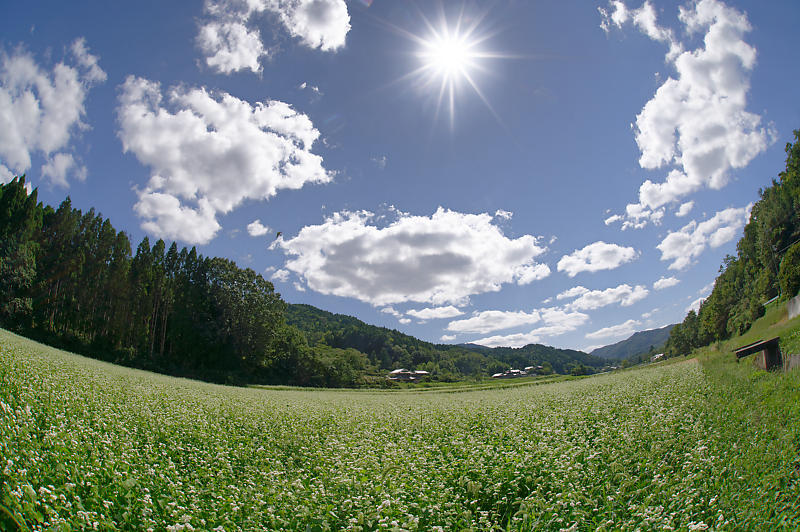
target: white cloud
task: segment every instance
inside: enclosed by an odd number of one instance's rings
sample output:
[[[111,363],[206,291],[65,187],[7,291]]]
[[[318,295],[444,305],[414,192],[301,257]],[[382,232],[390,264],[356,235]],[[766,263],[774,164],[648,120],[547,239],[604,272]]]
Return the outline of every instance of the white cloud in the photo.
[[[695,258],[701,254],[707,246],[718,247],[734,238],[747,221],[752,205],[742,208],[729,208],[716,214],[710,219],[700,223],[693,221],[683,227],[678,231],[669,233],[657,247],[662,252],[661,261],[669,260],[674,261],[669,265],[669,269],[680,270],[689,266]]]
[[[467,333],[474,333],[485,334],[496,331],[534,324],[542,320],[539,312],[534,310],[530,313],[519,311],[507,311],[489,310],[484,312],[475,313],[472,317],[465,319],[450,322],[446,330]]]
[[[620,215],[614,215],[610,216],[604,220],[605,225],[610,225],[613,223],[615,223],[624,219],[624,217]]]
[[[286,270],[282,269],[278,269],[271,275],[271,280],[283,282],[287,282],[290,276],[290,272]]]
[[[347,34],[350,28],[350,19],[345,0],[225,0],[207,0],[205,7],[207,19],[201,26],[197,39],[197,44],[206,57],[206,64],[219,72],[227,74],[247,68],[256,73],[261,71],[261,58],[270,55],[270,50],[265,45],[257,26],[260,19],[266,14],[276,17],[290,35],[299,39],[304,46],[325,51],[334,51],[344,46]]]
[[[217,71],[226,74],[245,69],[249,69],[254,72],[260,72],[262,68],[260,62],[261,57],[269,55],[268,51],[264,48],[258,29],[250,29],[241,21],[214,21],[201,26],[197,39],[197,43],[206,56],[206,64]]]
[[[403,316],[404,315],[392,307],[386,307],[380,310],[382,311],[380,312],[391,315],[395,317],[399,318]]]
[[[69,187],[68,176],[70,175],[80,181],[85,181],[87,172],[85,167],[77,164],[72,154],[60,152],[55,154],[46,161],[41,170],[42,177],[47,177],[53,184],[65,187]]]
[[[694,206],[694,201],[690,201],[681,204],[679,208],[674,215],[677,217],[685,217],[691,211]]]
[[[637,328],[642,323],[637,320],[631,319],[621,324],[600,329],[591,333],[586,334],[586,338],[594,340],[604,338],[619,338],[621,339],[629,336],[636,332]]]
[[[402,324],[407,324],[411,323],[412,320],[408,318],[401,318],[397,321]]]
[[[747,97],[750,87],[750,75],[755,65],[756,49],[744,41],[744,35],[752,29],[746,15],[717,0],[700,0],[680,9],[679,16],[688,36],[704,31],[703,45],[694,50],[685,50],[672,31],[658,26],[652,6],[647,1],[639,10],[630,10],[620,2],[612,2],[612,11],[602,10],[604,28],[621,27],[629,21],[651,38],[669,44],[667,62],[674,66],[676,77],[668,77],[642,109],[636,120],[636,140],[641,152],[640,167],[649,170],[672,166],[663,182],[644,181],[639,190],[639,202],[628,206],[629,227],[643,227],[660,208],[705,187],[720,189],[727,184],[732,170],[744,167],[773,142],[776,135],[772,127],[762,127],[760,116],[746,110]],[[685,216],[690,208],[685,202],[678,211]],[[637,212],[630,213],[631,206],[637,207]]]
[[[495,217],[501,219],[506,220],[510,220],[513,216],[513,212],[508,211],[500,209],[498,209],[495,214]]]
[[[453,335],[443,335],[440,337],[440,341],[445,342],[451,342],[455,340],[457,336]]]
[[[447,304],[464,305],[471,295],[500,290],[504,283],[523,284],[550,274],[548,266],[536,263],[534,259],[545,251],[535,236],[527,235],[514,239],[506,238],[488,214],[465,214],[440,208],[431,216],[415,216],[395,210],[390,213],[397,219],[383,228],[375,224],[383,218],[366,211],[335,213],[319,225],[304,227],[295,237],[288,240],[277,239],[273,245],[281,248],[290,257],[285,264],[286,268],[297,273],[311,289],[321,293],[355,298],[377,306],[410,301],[441,305]]]
[[[266,234],[272,230],[268,226],[264,226],[259,219],[258,219],[247,225],[247,230],[249,235],[253,237],[257,237],[262,236]]]
[[[716,281],[715,279],[700,289],[697,293],[699,295],[707,296],[713,289],[715,285]]]
[[[347,34],[350,29],[350,18],[347,10],[347,6],[344,0],[277,0],[273,0],[267,3],[277,6],[280,17],[287,30],[294,36],[300,39],[303,44],[311,48],[318,48],[324,51],[334,51],[344,46]]]
[[[65,62],[59,62],[49,71],[37,64],[31,54],[19,48],[10,55],[0,49],[0,183],[8,181],[12,176],[24,173],[31,168],[33,155],[39,153],[45,160],[41,172],[44,177],[48,177],[53,184],[66,187],[70,176],[84,181],[87,169],[77,162],[72,151],[71,143],[74,133],[89,128],[83,121],[85,114],[85,101],[89,90],[93,85],[105,81],[107,74],[99,67],[97,57],[89,53],[83,38],[73,42],[70,48],[70,54],[76,65],[72,67]]]
[[[699,310],[701,305],[706,298],[708,296],[703,296],[693,301],[685,310],[686,314],[687,313],[693,310],[696,312],[700,311]]]
[[[140,195],[139,201],[134,205],[134,210],[139,217],[145,220],[141,225],[142,229],[161,238],[172,240],[181,240],[192,243],[205,243],[220,229],[214,210],[205,198],[199,199],[197,208],[192,208],[181,205],[180,200],[174,196],[157,192],[150,192]]]
[[[661,290],[677,285],[681,281],[674,277],[662,277],[653,283],[653,288],[656,290]]]
[[[634,288],[627,284],[621,284],[621,285],[603,290],[598,290],[586,291],[565,308],[580,310],[591,310],[618,303],[622,306],[630,306],[646,297],[650,292],[642,285],[636,285]]]
[[[575,286],[558,294],[556,297],[557,300],[567,299],[575,297],[580,296],[589,292],[589,289],[582,286]]]
[[[609,244],[602,241],[598,241],[568,255],[564,255],[559,261],[557,267],[558,271],[565,271],[569,277],[573,277],[579,273],[585,271],[594,272],[600,270],[614,269],[636,258],[638,254],[632,247],[625,247],[614,244]]]
[[[450,318],[463,315],[463,311],[451,305],[443,307],[427,308],[416,310],[410,310],[406,312],[406,314],[413,317],[421,320],[438,319]]]
[[[490,347],[520,347],[528,344],[541,342],[543,338],[557,336],[574,330],[586,323],[590,317],[586,314],[579,312],[569,312],[561,309],[551,308],[537,310],[545,325],[532,330],[527,333],[519,333],[502,336],[493,336],[476,340],[473,343]]]
[[[151,168],[152,176],[145,188],[138,191],[139,200],[134,210],[145,220],[142,228],[159,237],[199,244],[209,243],[220,227],[216,219],[217,214],[229,212],[247,199],[259,200],[271,198],[281,189],[298,189],[307,183],[327,183],[333,178],[323,167],[322,158],[310,151],[319,134],[308,117],[280,101],[265,101],[253,105],[225,93],[212,94],[204,89],[172,88],[164,103],[158,83],[130,76],[123,85],[118,109],[119,135],[125,152],[132,152],[142,164]]]

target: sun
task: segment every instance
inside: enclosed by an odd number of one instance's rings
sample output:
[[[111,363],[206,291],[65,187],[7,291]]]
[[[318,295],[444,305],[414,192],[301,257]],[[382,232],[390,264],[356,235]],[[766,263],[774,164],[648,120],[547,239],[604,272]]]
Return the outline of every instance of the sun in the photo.
[[[483,45],[493,35],[484,28],[486,13],[466,13],[463,9],[458,16],[450,20],[441,11],[438,25],[422,16],[427,32],[422,34],[408,32],[407,35],[419,46],[415,54],[419,67],[407,75],[414,79],[419,89],[433,97],[436,104],[436,117],[445,107],[449,115],[451,130],[454,126],[457,96],[465,89],[477,95],[496,118],[497,116],[479,86],[479,76],[487,72],[489,63],[494,59],[508,56],[485,50]]]
[[[418,54],[426,68],[445,78],[452,78],[458,76],[469,76],[469,69],[476,67],[476,60],[479,56],[474,52],[474,44],[462,36],[445,34],[440,36],[438,35],[429,40],[424,41],[422,50]]]

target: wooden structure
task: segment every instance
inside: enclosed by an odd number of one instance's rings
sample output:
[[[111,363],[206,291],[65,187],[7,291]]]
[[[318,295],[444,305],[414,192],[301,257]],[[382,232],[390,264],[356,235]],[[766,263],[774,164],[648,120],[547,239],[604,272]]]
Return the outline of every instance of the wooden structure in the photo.
[[[737,362],[742,358],[755,353],[759,353],[754,362],[757,367],[766,370],[778,369],[783,367],[783,361],[779,346],[779,338],[777,337],[768,340],[764,340],[743,346],[735,350],[737,358]]]

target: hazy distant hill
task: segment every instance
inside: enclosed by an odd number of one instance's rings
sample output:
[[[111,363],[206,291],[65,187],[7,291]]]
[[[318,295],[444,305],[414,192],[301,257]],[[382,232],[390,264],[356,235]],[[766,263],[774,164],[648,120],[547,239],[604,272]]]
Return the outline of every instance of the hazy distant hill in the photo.
[[[625,340],[590,351],[592,355],[606,359],[626,359],[633,356],[648,352],[653,346],[657,351],[664,345],[669,336],[670,332],[675,325],[674,324],[658,329],[637,332]]]
[[[297,328],[304,333],[310,345],[324,344],[331,347],[343,349],[355,349],[367,355],[370,361],[376,368],[389,369],[397,367],[406,367],[426,370],[441,374],[450,374],[455,378],[478,374],[484,375],[512,368],[549,364],[556,373],[569,373],[578,366],[587,366],[595,370],[605,365],[605,360],[583,352],[535,344],[519,348],[489,348],[473,344],[447,345],[429,343],[392,329],[370,325],[354,317],[330,312],[305,304],[289,304],[286,314],[287,323]]]

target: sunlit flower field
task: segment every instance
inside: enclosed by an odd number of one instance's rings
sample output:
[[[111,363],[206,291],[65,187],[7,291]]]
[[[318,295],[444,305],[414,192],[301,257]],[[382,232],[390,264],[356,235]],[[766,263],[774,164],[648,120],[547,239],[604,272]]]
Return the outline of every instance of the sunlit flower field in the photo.
[[[464,530],[757,529],[764,526],[792,528],[799,526],[797,428],[787,427],[786,416],[799,416],[796,407],[755,420],[749,392],[735,387],[745,383],[764,404],[772,399],[756,381],[765,379],[741,365],[741,380],[721,379],[719,363],[689,360],[565,382],[491,390],[448,392],[312,391],[232,388],[161,376],[107,364],[48,348],[0,330],[0,448],[2,475],[0,526],[36,530]],[[781,384],[796,391],[796,379]]]

